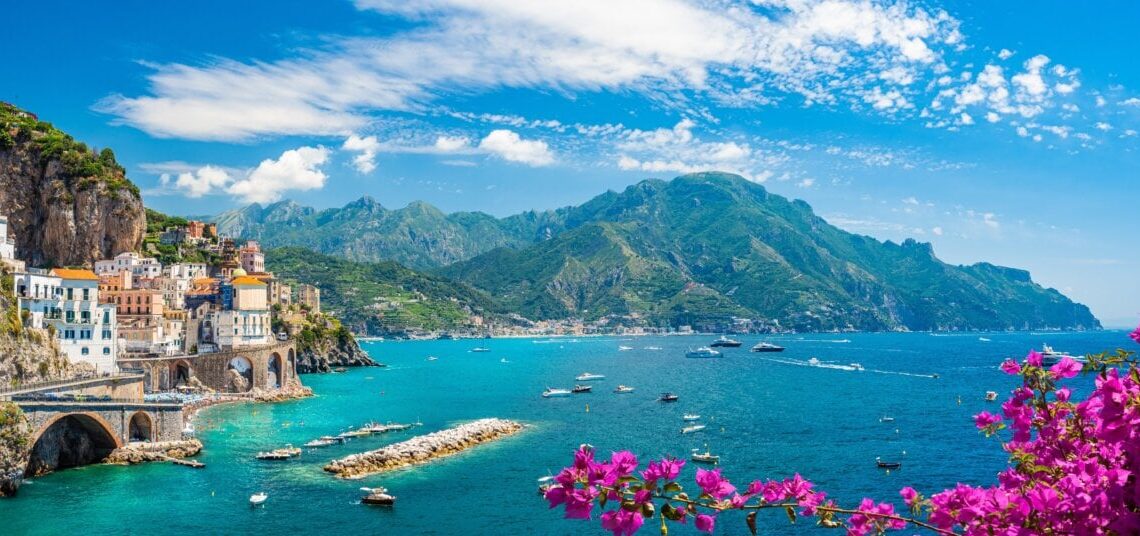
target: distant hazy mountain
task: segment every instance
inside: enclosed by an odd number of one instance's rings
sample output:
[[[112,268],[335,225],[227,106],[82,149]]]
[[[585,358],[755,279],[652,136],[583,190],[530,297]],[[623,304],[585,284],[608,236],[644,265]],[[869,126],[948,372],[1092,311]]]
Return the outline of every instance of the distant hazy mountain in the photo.
[[[488,291],[500,305],[532,318],[599,317],[612,313],[641,313],[660,323],[706,323],[731,316],[780,320],[782,325],[802,329],[996,329],[1099,328],[1099,323],[1086,307],[1033,283],[1027,272],[983,263],[953,267],[936,259],[930,245],[908,240],[900,245],[842,231],[815,215],[808,204],[771,194],[761,186],[734,175],[705,173],[682,176],[670,181],[646,180],[619,193],[607,192],[582,205],[547,212],[531,212],[500,219],[478,213],[445,214],[423,202],[389,211],[367,197],[340,209],[317,211],[288,202],[225,213],[218,220],[223,232],[260,239],[270,246],[297,244],[357,260],[392,259],[419,268],[442,267],[441,274]]]

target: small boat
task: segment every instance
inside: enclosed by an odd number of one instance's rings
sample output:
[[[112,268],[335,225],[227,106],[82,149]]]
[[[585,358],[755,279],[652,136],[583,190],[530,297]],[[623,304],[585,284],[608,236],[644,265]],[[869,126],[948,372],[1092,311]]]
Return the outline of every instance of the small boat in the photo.
[[[576,381],[589,381],[605,379],[605,375],[589,373],[590,372],[585,372],[575,377]]]
[[[570,390],[554,388],[547,388],[542,394],[543,398],[562,397],[568,396],[572,393]]]
[[[1043,366],[1048,367],[1055,365],[1066,357],[1083,363],[1086,359],[1082,356],[1074,356],[1065,352],[1057,351],[1047,344],[1043,344],[1043,348],[1041,352]]]
[[[681,434],[686,434],[698,432],[704,430],[707,426],[702,424],[698,424],[696,425],[686,426],[681,429]]]
[[[700,415],[696,414],[691,414],[687,413],[683,415],[683,421],[689,422],[694,421],[696,421],[700,419]]]
[[[994,391],[986,391],[984,398],[987,401],[994,401],[998,398],[998,393]]]
[[[501,358],[500,363],[509,363],[509,361],[504,357],[505,358]]]
[[[849,366],[854,370],[859,371],[863,371],[865,370],[863,366],[859,363],[850,363]]]
[[[876,460],[876,467],[883,469],[897,469],[901,468],[901,462],[886,462],[877,457]]]
[[[991,342],[991,339],[984,337],[979,337],[978,340],[982,342]]]
[[[632,387],[624,385],[619,385],[614,389],[614,393],[620,393],[618,394],[628,393],[632,393],[635,389]]]
[[[809,365],[813,366],[817,366],[821,364],[820,360],[818,358],[812,357],[813,358],[809,358],[808,363]]]
[[[470,350],[470,351],[474,353],[486,353],[491,351],[489,348],[485,347],[476,347]]]
[[[704,453],[700,453],[697,448],[692,449],[691,460],[698,463],[717,464],[719,463],[719,455],[713,455],[706,444],[705,446],[706,450]]]
[[[275,451],[280,452],[292,457],[300,456],[302,453],[302,449],[294,447],[290,444],[286,444],[286,446]]]
[[[277,450],[266,452],[258,452],[255,457],[259,460],[272,461],[279,461],[291,458],[290,454]]]
[[[330,441],[336,443],[345,443],[345,438],[338,436],[332,436],[326,435],[319,438],[320,441]]]
[[[384,424],[386,431],[404,431],[413,428],[416,424],[408,423],[394,423],[390,422],[385,425]]]
[[[661,402],[675,402],[679,400],[679,396],[673,393],[667,392],[660,395],[658,400]]]
[[[389,494],[387,488],[380,488],[361,488],[361,491],[365,491],[367,494],[360,500],[363,504],[387,506],[393,506],[397,497]]]
[[[307,448],[321,448],[325,447],[330,446],[337,443],[337,441],[321,438],[323,439],[317,439],[307,442],[303,446]]]
[[[572,389],[572,393],[586,393],[591,392],[593,386],[587,385],[582,385],[578,384]]]
[[[438,358],[434,356],[429,356],[425,359],[428,361],[434,361],[438,360]]]
[[[373,422],[369,422],[361,426],[360,430],[365,431],[371,434],[385,433],[391,430],[388,426],[378,423]]]
[[[262,504],[268,499],[268,495],[264,492],[257,492],[259,493],[252,494],[249,499],[251,506],[257,506]]]
[[[785,350],[785,348],[771,343],[765,342],[760,342],[752,347],[751,350],[753,352],[781,352]]]
[[[721,353],[709,347],[700,347],[695,350],[691,350],[686,353],[686,358],[717,358],[722,357]]]
[[[723,335],[709,345],[712,347],[729,347],[733,348],[742,346],[741,342],[727,337]]]
[[[896,418],[889,416],[884,416],[880,417],[879,422],[884,423],[890,422],[894,422]]]
[[[629,346],[619,345],[619,348],[618,346],[619,351],[629,351],[634,349],[634,348]]]

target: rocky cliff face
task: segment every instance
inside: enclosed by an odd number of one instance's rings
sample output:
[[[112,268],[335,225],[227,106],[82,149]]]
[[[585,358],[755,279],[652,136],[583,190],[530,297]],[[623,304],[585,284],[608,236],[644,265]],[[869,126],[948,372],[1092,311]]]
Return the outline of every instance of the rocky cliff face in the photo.
[[[0,402],[0,498],[14,495],[22,481],[30,447],[30,439],[32,432],[27,419],[19,407],[11,403]]]
[[[145,232],[145,213],[137,187],[129,183],[109,148],[99,153],[32,115],[5,103],[0,103],[0,210],[7,216],[20,256],[34,266],[59,265],[89,265],[95,260],[138,249]]]
[[[296,366],[298,373],[322,373],[329,372],[336,367],[363,366],[385,366],[374,361],[363,351],[350,331],[334,319],[323,317],[304,327],[297,337],[298,360]]]

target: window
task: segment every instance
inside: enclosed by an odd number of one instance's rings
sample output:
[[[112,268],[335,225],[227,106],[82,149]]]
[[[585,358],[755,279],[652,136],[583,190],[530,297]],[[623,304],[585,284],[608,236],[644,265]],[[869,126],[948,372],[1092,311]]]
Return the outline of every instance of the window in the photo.
[[[110,340],[112,337],[112,331],[109,329],[106,329],[102,330],[102,339],[106,340]]]
[[[110,313],[109,309],[105,309],[103,313],[103,323],[105,324],[109,324],[110,322]]]
[[[67,310],[65,315],[65,319],[67,323],[73,323],[75,320],[75,311],[71,310]]]
[[[108,347],[103,347],[102,351],[103,355],[110,355],[110,348]]]
[[[89,355],[89,348],[85,347],[81,348],[81,355]]]
[[[65,339],[73,340],[75,338],[75,334],[74,330],[68,329],[64,330],[63,334]]]
[[[91,318],[90,313],[89,311],[81,311],[80,315],[80,319],[81,323],[89,323],[91,322]]]
[[[67,288],[66,291],[66,299],[68,300],[72,300],[73,298],[73,289],[71,288]]]
[[[84,288],[82,293],[83,297],[82,300],[86,301],[90,299],[89,294],[89,290],[91,289]]]

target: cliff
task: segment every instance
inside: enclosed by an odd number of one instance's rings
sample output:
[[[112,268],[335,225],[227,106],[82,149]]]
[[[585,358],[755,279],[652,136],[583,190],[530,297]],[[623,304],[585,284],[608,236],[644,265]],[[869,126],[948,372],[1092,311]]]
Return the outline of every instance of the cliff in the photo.
[[[0,498],[14,495],[22,481],[26,462],[30,448],[30,439],[32,432],[27,419],[19,407],[12,403],[0,402]]]
[[[31,114],[6,103],[0,103],[0,208],[8,218],[20,256],[33,266],[58,265],[89,265],[95,260],[138,249],[145,232],[145,215],[138,188],[128,180],[110,148],[98,152]]]
[[[385,366],[374,361],[362,350],[351,331],[334,318],[318,314],[304,324],[296,336],[298,356],[296,366],[298,373],[330,372],[334,367],[365,366]]]

